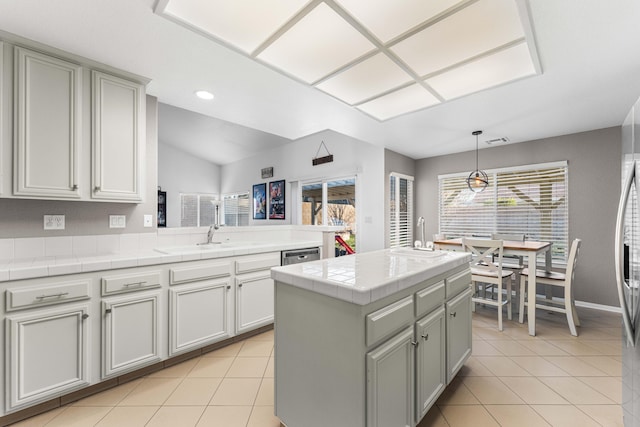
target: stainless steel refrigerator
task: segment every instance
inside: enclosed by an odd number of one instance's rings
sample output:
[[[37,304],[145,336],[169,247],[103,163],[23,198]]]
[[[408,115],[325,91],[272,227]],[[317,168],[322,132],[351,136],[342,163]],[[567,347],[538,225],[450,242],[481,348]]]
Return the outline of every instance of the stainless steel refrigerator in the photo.
[[[622,352],[623,356],[622,369],[623,415],[625,427],[635,427],[640,426],[640,304],[639,296],[640,274],[640,209],[638,193],[640,189],[640,99],[628,115],[622,127],[622,188],[616,226],[615,256],[617,285],[622,313],[623,323]]]

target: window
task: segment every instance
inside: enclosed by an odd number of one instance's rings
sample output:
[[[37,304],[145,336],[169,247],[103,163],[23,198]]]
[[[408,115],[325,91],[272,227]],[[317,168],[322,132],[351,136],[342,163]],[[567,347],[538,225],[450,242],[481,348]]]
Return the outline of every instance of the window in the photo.
[[[224,216],[223,223],[227,226],[245,226],[249,225],[249,208],[250,204],[249,199],[249,192],[244,193],[232,194],[223,196],[223,210]]]
[[[218,196],[211,194],[198,194],[180,193],[181,207],[181,227],[189,227],[208,226],[214,224],[214,205],[212,202],[216,200]]]
[[[337,233],[336,242],[336,256],[344,255],[356,251],[356,177],[347,177],[345,178],[335,178],[327,180],[311,181],[303,183],[301,187],[301,223],[305,225],[335,225],[344,227],[344,231]]]
[[[566,162],[552,163],[488,170],[489,182],[487,189],[479,194],[469,190],[465,180],[469,172],[439,176],[439,232],[449,237],[460,237],[468,234],[489,236],[493,233],[509,234],[524,233],[529,240],[549,241],[553,242],[552,255],[554,262],[566,262],[568,251],[568,205],[567,182],[568,168]]]
[[[390,208],[389,247],[409,246],[413,246],[413,187],[414,177],[403,175],[395,173],[391,173],[389,182],[390,186]]]

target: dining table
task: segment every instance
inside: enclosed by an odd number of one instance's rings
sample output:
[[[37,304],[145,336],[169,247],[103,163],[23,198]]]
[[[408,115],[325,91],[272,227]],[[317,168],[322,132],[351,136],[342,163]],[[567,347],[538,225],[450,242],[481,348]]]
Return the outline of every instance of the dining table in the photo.
[[[503,240],[503,255],[509,255],[520,256],[527,259],[530,271],[536,271],[538,255],[545,255],[545,271],[551,271],[552,265],[552,256],[551,252],[552,242],[536,241],[531,240],[519,241]],[[535,314],[536,306],[535,302],[536,288],[536,274],[530,274],[528,278],[527,295],[533,296],[533,303],[527,304],[527,314],[529,335],[535,336]],[[451,239],[442,239],[434,241],[434,248],[442,250],[463,250],[462,243],[462,238],[455,238]]]

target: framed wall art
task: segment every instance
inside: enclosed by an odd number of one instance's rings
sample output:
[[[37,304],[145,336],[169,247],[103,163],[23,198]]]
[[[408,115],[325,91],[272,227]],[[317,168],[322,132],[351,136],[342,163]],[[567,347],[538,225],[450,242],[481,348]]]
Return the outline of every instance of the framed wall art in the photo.
[[[266,219],[267,206],[266,183],[262,183],[253,185],[253,219]]]
[[[269,182],[269,219],[285,219],[285,180],[275,181]]]

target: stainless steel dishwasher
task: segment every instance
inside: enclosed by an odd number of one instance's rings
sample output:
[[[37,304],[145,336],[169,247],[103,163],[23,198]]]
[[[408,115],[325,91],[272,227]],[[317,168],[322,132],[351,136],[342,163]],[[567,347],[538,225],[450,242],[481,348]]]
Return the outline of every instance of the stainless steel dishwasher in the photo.
[[[320,259],[320,252],[319,248],[316,247],[312,248],[308,248],[291,250],[281,251],[281,265],[288,265],[312,261]]]

